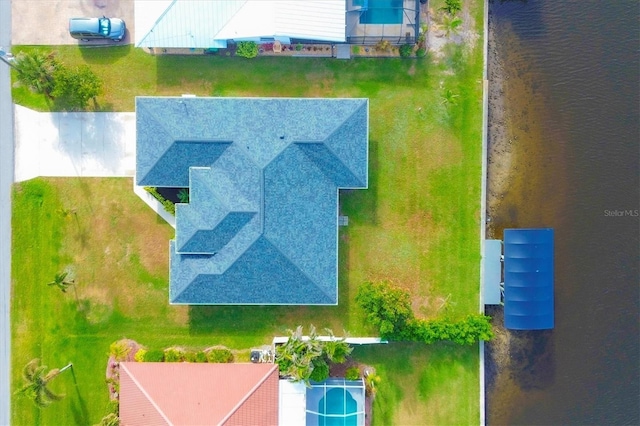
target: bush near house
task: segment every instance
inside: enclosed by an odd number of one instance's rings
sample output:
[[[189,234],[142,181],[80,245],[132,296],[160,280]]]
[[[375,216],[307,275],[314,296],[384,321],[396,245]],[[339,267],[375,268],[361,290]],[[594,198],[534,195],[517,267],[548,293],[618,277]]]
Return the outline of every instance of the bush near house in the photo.
[[[144,362],[163,362],[164,360],[164,355],[165,357],[164,351],[160,350],[148,350],[144,355]]]
[[[326,380],[329,376],[329,366],[327,362],[322,358],[317,358],[312,361],[313,369],[309,379],[316,382],[322,382]]]
[[[347,369],[345,375],[345,379],[348,380],[358,380],[361,376],[359,368],[354,366]]]
[[[413,48],[414,46],[410,44],[402,44],[399,49],[399,53],[401,57],[408,57],[412,56],[413,52]]]
[[[138,362],[143,362],[145,361],[145,357],[147,353],[147,350],[145,349],[139,349],[136,353],[134,357],[135,361]]]
[[[157,190],[155,187],[144,186],[144,190],[149,193],[161,203],[166,211],[171,214],[175,216],[175,204],[169,200],[165,199]]]
[[[185,351],[181,349],[176,347],[172,347],[172,348],[165,349],[164,354],[164,361],[167,362],[181,362],[185,361]]]
[[[238,46],[236,51],[236,55],[247,58],[255,58],[258,54],[258,46],[256,42],[249,41],[238,42]]]
[[[213,348],[205,352],[206,354],[207,362],[212,363],[229,363],[233,362],[234,358],[233,353],[229,349],[225,348]]]
[[[329,362],[336,363],[343,363],[352,351],[352,347],[342,339],[334,339],[326,341],[319,340],[315,328],[310,325],[308,336],[304,338],[302,326],[298,326],[295,330],[288,330],[289,337],[286,343],[276,346],[276,356],[275,361],[278,365],[281,375],[290,378],[294,381],[303,382],[308,385],[310,380],[320,382],[329,377]],[[333,337],[333,332],[329,329],[324,329],[328,336]]]

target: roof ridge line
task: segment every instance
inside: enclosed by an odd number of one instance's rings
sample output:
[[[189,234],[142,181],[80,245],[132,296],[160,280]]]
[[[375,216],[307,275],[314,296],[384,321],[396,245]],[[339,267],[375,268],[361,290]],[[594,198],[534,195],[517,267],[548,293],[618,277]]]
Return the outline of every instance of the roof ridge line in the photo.
[[[360,182],[360,180],[354,173],[340,158],[331,147],[323,141],[321,142],[296,142],[295,144],[296,146],[300,145],[309,144],[316,144],[324,146],[329,152],[346,170],[356,181]],[[305,152],[305,150],[301,150],[304,155],[316,165],[323,175],[328,177],[324,170],[320,167],[315,159]],[[338,188],[342,188],[344,186],[335,184]]]
[[[363,185],[367,184],[360,181],[360,180],[351,168],[344,163],[341,158],[326,142],[330,138],[335,134],[341,129],[343,124],[355,115],[362,107],[362,105],[360,105],[352,111],[341,123],[320,142],[304,141],[295,141],[291,144],[300,145],[307,143],[320,143],[326,147],[327,149],[352,176],[355,180],[359,182]],[[367,105],[366,101],[363,105]],[[304,151],[302,152],[308,156]],[[360,100],[366,100],[365,98]]]
[[[205,273],[197,273],[193,279],[177,294],[172,298],[170,298],[170,302],[176,299],[183,293],[192,285],[194,280],[201,275],[218,275],[222,276],[234,265],[235,261],[227,265],[223,270],[218,273],[207,272]],[[238,258],[246,253],[258,240],[264,236],[262,233],[258,233],[257,235],[240,254]],[[176,252],[176,254],[180,256],[189,255],[185,253]],[[274,244],[269,241],[272,245]]]
[[[120,367],[124,369],[127,374],[134,383],[138,389],[147,399],[157,411],[160,415],[169,425],[173,425],[173,423],[160,408],[141,385],[139,382],[131,373],[123,363],[120,363]]]
[[[344,163],[340,157],[335,152],[331,147],[324,142],[332,136],[341,129],[343,124],[350,119],[364,106],[368,106],[368,99],[364,98],[365,101],[363,105],[360,105],[352,111],[346,119],[342,121],[340,125],[324,139],[323,143],[327,148],[339,161],[353,176],[357,181],[361,181],[356,175],[352,169]],[[368,125],[367,127],[367,134],[368,132]],[[368,140],[368,133],[367,138]]]
[[[330,299],[333,298],[328,294],[320,287],[319,287],[317,282],[313,279],[294,262],[284,253],[281,250],[274,242],[269,239],[265,234],[260,235],[265,238],[271,245],[273,247],[296,269],[318,288],[322,293]],[[336,289],[337,291],[337,284]]]
[[[273,367],[256,383],[250,391],[246,393],[244,397],[238,402],[220,422],[221,425],[225,423],[232,415],[236,413],[239,408],[246,402],[249,397],[253,395],[258,388],[270,377],[274,370],[277,366],[277,364],[273,364]]]
[[[154,23],[150,30],[147,33],[135,47],[139,47],[142,44],[158,25],[159,23],[165,16],[173,7],[177,2],[177,0],[173,0],[172,2],[164,11],[158,18]]]
[[[157,160],[154,165],[158,163],[168,152],[175,143],[176,141],[173,133],[168,130],[165,126],[161,120],[159,120],[157,116],[147,107],[144,104],[140,105],[141,109],[145,110],[149,115],[153,117],[155,122],[159,123],[159,127],[166,133],[173,142],[167,146],[157,158]],[[136,97],[136,116],[137,118],[139,106],[137,103],[137,98],[143,98],[141,97]],[[145,179],[153,169],[153,166],[149,171],[144,177]],[[143,180],[139,179],[137,175],[135,180]]]
[[[218,35],[232,22],[242,9],[246,8],[245,7],[249,2],[248,0],[244,0],[243,4],[235,11],[229,19],[220,29],[212,38],[216,40]]]

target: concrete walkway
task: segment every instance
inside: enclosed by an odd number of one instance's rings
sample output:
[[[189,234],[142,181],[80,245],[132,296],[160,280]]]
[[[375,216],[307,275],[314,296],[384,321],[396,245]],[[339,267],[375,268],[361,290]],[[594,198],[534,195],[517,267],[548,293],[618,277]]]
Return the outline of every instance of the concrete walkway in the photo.
[[[135,113],[41,113],[16,105],[14,110],[15,118],[15,156],[14,181],[18,182],[41,176],[86,177],[126,177],[135,175]]]
[[[9,66],[1,61],[0,66],[0,425],[10,425],[10,398],[11,354],[10,309],[11,287],[10,279],[11,273],[11,189],[13,182],[13,112],[11,92],[10,71]],[[11,52],[11,0],[0,0],[0,46],[4,47],[6,52]]]

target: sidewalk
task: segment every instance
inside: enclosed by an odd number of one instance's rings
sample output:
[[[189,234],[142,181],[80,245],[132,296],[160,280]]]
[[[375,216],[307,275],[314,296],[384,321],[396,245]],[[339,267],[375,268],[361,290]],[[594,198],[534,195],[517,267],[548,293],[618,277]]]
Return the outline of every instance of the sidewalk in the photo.
[[[135,175],[135,113],[40,113],[15,104],[15,157],[14,180],[18,182],[41,176],[94,177],[126,177]]]

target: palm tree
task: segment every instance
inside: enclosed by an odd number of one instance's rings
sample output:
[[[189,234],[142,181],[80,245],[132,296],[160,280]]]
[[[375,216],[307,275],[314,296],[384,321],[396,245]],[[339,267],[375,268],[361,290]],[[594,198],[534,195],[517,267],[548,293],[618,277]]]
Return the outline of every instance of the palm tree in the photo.
[[[327,328],[325,331],[330,338],[330,340],[324,342],[324,353],[326,357],[330,362],[335,363],[341,364],[345,362],[347,357],[351,353],[353,349],[345,340],[345,338],[336,338],[334,335],[332,330]]]
[[[47,387],[50,381],[66,370],[73,367],[71,363],[61,369],[53,369],[47,372],[47,367],[40,364],[40,360],[36,358],[30,361],[23,369],[23,376],[26,382],[24,386],[16,392],[16,394],[23,395],[32,400],[36,406],[43,408],[55,401],[61,400],[64,396],[53,392]]]
[[[38,51],[30,53],[21,52],[16,56],[15,67],[18,72],[17,77],[18,81],[24,85],[39,93],[43,93],[50,97],[55,85],[54,77],[54,73],[60,66],[53,53],[48,54]]]
[[[462,7],[461,0],[445,0],[445,5],[439,9],[441,10],[448,14],[454,16],[457,12],[461,11]]]
[[[445,31],[447,37],[452,34],[458,34],[458,28],[462,25],[462,20],[458,17],[452,17],[448,15],[444,16],[442,25]]]
[[[460,96],[454,92],[450,89],[446,89],[443,94],[442,97],[442,104],[451,105],[457,105],[457,98]]]
[[[179,198],[180,203],[189,203],[189,192],[186,188],[182,188],[177,194],[178,200]]]
[[[291,377],[295,381],[302,381],[308,385],[310,376],[313,371],[313,360],[321,356],[323,352],[323,342],[318,340],[315,327],[310,327],[308,339],[303,339],[303,330],[301,326],[298,326],[295,331],[288,330],[289,337],[286,343],[276,347],[276,362],[282,375]]]
[[[49,286],[55,286],[59,288],[63,293],[66,293],[69,287],[75,284],[73,279],[67,280],[68,272],[63,272],[55,274],[54,280],[47,284]]]

